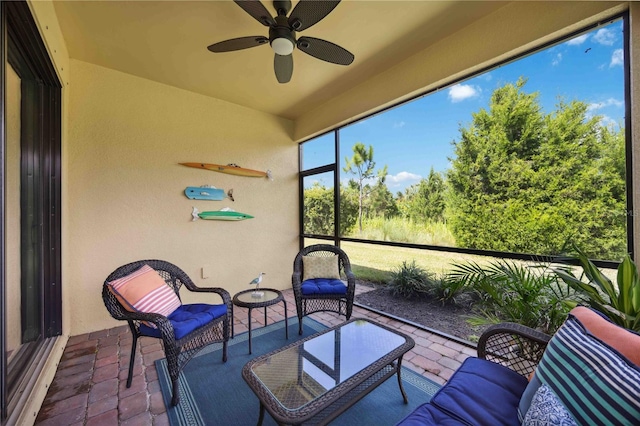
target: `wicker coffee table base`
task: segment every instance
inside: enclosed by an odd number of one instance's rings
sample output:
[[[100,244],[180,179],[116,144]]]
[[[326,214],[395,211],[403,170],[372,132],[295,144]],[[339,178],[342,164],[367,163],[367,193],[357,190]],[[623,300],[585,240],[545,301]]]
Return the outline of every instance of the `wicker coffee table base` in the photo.
[[[368,319],[353,319],[347,322],[321,332],[249,361],[243,368],[242,376],[260,401],[260,411],[258,425],[261,426],[266,410],[279,425],[326,425],[339,416],[392,376],[396,374],[400,392],[405,404],[409,402],[401,378],[401,368],[403,355],[416,345],[412,338]],[[387,345],[388,349],[379,349],[375,356],[380,356],[376,360],[347,376],[336,386],[325,390],[314,388],[319,383],[312,380],[305,384],[300,382],[304,370],[302,357],[314,363],[314,354],[305,350],[305,343],[313,339],[318,339],[322,336],[324,340],[314,340],[318,342],[327,340],[322,335],[330,332],[343,338],[335,340],[335,352],[341,356],[359,356],[358,347],[353,347],[357,352],[349,352],[343,341],[348,325],[351,329],[345,335],[353,334],[354,326],[353,321],[358,328],[362,326],[382,330],[372,335],[394,343]],[[286,367],[299,370],[292,391],[280,392],[284,376],[292,376]],[[376,345],[375,338],[367,340],[367,331],[357,333],[358,344]],[[301,387],[300,392],[319,390],[318,396],[314,398],[307,395],[300,400],[301,393],[295,394],[295,386]],[[322,370],[328,374],[339,369],[340,359],[336,358],[332,367]],[[326,356],[326,351],[319,348],[316,343],[310,346]],[[297,356],[301,357],[299,362],[291,361],[287,364],[283,360],[293,360]],[[278,370],[286,365],[284,370]],[[304,398],[310,398],[305,403]],[[381,347],[386,346],[380,342]]]

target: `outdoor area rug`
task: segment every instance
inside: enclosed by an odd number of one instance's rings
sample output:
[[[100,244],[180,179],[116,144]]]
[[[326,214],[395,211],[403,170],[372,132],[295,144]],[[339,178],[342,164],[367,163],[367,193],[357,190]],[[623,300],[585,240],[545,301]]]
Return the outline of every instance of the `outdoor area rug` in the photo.
[[[252,344],[253,354],[248,354],[248,333],[238,334],[228,342],[228,362],[222,363],[221,344],[213,344],[204,349],[186,365],[179,378],[181,399],[177,407],[170,406],[171,385],[165,359],[157,360],[156,364],[161,388],[171,426],[196,425],[256,425],[259,415],[259,401],[241,376],[242,367],[251,359],[323,330],[325,326],[309,318],[304,318],[304,334],[299,337],[297,318],[289,318],[289,340],[285,339],[284,320],[252,331]],[[390,378],[333,421],[330,425],[393,425],[410,413],[419,405],[429,400],[441,386],[402,366],[403,385],[410,403],[404,405],[395,375]],[[263,425],[271,426],[277,424],[266,411]]]

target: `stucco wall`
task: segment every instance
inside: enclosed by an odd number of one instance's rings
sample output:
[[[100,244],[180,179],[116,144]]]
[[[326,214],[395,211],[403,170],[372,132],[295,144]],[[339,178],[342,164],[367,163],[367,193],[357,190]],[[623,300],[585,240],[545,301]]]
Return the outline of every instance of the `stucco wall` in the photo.
[[[122,264],[141,259],[163,259],[178,265],[200,286],[222,286],[232,294],[248,287],[248,283],[260,272],[267,272],[264,285],[282,289],[290,286],[291,263],[297,251],[297,147],[291,140],[292,123],[266,114],[80,61],[71,60],[68,143],[67,196],[70,202],[67,258],[73,262],[66,274],[66,287],[72,291],[70,303],[72,335],[108,328],[118,324],[109,317],[101,298],[101,287],[108,274]],[[248,168],[272,171],[274,179],[241,177],[184,167],[179,162],[235,163]],[[183,192],[186,186],[198,186],[209,184],[225,190],[233,188],[236,201],[195,201],[187,199]],[[237,222],[191,220],[192,205],[203,211],[228,207],[253,215],[254,219]],[[211,278],[201,279],[201,267],[210,268]],[[186,301],[195,300],[185,291]]]

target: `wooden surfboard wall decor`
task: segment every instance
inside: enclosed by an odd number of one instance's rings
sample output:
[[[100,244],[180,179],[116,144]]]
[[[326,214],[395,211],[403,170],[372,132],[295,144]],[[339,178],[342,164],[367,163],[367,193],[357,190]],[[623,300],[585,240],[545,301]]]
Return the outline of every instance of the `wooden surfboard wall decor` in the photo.
[[[225,165],[206,163],[200,163],[191,162],[187,163],[178,163],[180,164],[189,167],[213,171],[240,176],[253,177],[265,177],[272,180],[273,178],[270,170],[264,171],[260,171],[241,167],[232,163]]]

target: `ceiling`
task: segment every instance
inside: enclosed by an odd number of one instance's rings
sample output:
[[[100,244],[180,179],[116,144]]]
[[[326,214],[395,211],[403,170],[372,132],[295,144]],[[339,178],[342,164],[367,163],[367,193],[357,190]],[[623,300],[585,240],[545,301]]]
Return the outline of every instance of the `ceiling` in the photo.
[[[293,53],[294,69],[291,81],[285,84],[278,83],[273,72],[273,52],[268,45],[233,52],[212,53],[207,50],[208,45],[227,39],[246,36],[268,36],[268,30],[231,0],[199,1],[65,1],[55,0],[54,5],[70,57],[144,78],[294,120],[351,88],[387,70],[403,60],[504,6],[505,2],[465,1],[389,1],[343,0],[325,19],[296,35],[325,39],[343,47],[355,55],[355,61],[349,66],[336,65],[318,60],[296,49]],[[272,1],[263,1],[264,6],[275,15]]]

